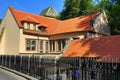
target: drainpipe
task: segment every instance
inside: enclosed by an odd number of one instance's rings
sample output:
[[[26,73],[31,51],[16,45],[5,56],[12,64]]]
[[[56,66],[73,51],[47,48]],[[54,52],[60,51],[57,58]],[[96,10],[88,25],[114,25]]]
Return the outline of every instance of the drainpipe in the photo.
[[[39,46],[39,37],[42,33],[40,29],[39,28],[38,26],[38,44],[37,49],[37,53],[40,53]]]

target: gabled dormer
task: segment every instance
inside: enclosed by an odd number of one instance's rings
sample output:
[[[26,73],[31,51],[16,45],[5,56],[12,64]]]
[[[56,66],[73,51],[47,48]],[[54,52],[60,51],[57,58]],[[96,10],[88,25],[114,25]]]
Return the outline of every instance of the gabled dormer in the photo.
[[[37,30],[37,25],[38,27],[39,22],[33,18],[29,16],[24,17],[21,21],[22,25],[23,23],[23,28],[29,30]]]
[[[46,33],[47,29],[46,31],[47,27],[47,25],[41,23],[40,25],[39,23],[38,30],[38,31],[42,32],[40,33],[42,34]]]

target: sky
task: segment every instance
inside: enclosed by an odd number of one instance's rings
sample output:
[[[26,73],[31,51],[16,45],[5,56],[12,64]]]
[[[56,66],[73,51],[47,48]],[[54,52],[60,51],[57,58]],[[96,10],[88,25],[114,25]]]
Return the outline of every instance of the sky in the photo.
[[[4,0],[0,1],[0,18],[1,20],[4,16],[9,6],[12,6],[14,9],[19,10],[26,12],[28,12],[34,14],[40,14],[41,11],[46,8],[52,5],[54,9],[58,12],[61,12],[63,8],[64,4],[64,0]]]

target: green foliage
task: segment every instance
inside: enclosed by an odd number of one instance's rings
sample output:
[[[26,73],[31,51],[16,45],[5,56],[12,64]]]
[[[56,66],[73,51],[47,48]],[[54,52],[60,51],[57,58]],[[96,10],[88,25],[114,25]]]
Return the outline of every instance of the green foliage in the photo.
[[[2,19],[0,19],[0,24],[2,21]]]
[[[62,20],[76,17],[83,15],[85,15],[97,12],[101,10],[102,9],[97,6],[93,4],[93,0],[65,0],[64,7],[63,11],[60,13],[60,17],[58,17]]]
[[[80,8],[79,4],[80,6],[80,0],[65,0],[64,7],[63,11],[59,14],[61,14],[60,17],[62,20],[71,18],[76,17],[77,17],[80,10],[79,6]]]
[[[116,35],[120,34],[120,26],[119,28],[120,22],[120,0],[113,0],[111,3],[111,0],[101,0],[101,2],[99,2],[98,6],[106,10],[107,15],[110,27],[111,27],[111,31],[112,35]]]
[[[111,28],[112,34],[120,34],[120,5],[118,4],[114,5],[113,4],[112,11],[110,11],[109,15],[109,19]]]
[[[93,13],[98,12],[104,9],[106,12],[110,27],[111,27],[111,31],[113,35],[118,34],[120,34],[120,0],[69,0],[65,0],[64,7],[63,11],[61,12],[59,17],[57,18],[62,20],[66,19],[73,18],[78,16],[85,15]],[[95,2],[97,1],[97,3],[94,4],[94,2]]]

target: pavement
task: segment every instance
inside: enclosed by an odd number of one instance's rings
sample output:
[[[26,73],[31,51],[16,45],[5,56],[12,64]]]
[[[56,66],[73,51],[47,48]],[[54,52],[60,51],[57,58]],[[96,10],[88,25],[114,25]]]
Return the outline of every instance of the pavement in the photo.
[[[0,67],[0,80],[40,80],[38,79],[33,77],[26,74],[22,73],[19,72],[5,67],[1,66]]]
[[[15,74],[5,70],[0,68],[0,80],[28,80],[24,78]]]

